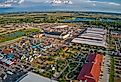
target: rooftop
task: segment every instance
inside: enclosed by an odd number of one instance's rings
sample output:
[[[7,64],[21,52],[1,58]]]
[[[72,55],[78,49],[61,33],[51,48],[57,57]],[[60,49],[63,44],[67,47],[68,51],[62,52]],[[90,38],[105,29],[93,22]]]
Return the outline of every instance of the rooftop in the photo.
[[[69,26],[67,25],[60,25],[62,26],[57,26],[51,28],[60,29],[67,28]]]
[[[45,34],[53,35],[57,35],[59,36],[63,33],[60,32],[45,32]]]
[[[58,82],[53,80],[51,81],[51,79],[44,77],[41,76],[31,72],[29,72],[23,77],[22,77],[15,82],[50,82],[50,81],[53,82]]]
[[[103,57],[104,56],[100,54],[96,54],[96,57],[93,57],[93,59],[90,58],[90,56],[94,56],[94,54],[89,54],[87,58],[87,59],[89,62],[90,63],[85,63],[83,66],[77,79],[80,80],[85,80],[83,81],[87,80],[87,82],[98,82],[100,73],[101,65]],[[94,64],[92,60],[96,60],[94,62]]]
[[[96,46],[107,47],[105,42],[101,41],[94,40],[86,39],[78,38],[76,38],[72,40],[72,42],[77,43],[85,44],[92,45]]]
[[[106,31],[102,29],[98,28],[87,28],[87,29],[84,33],[80,35],[76,38],[73,39],[72,42],[77,43],[85,44],[97,46],[104,47],[106,48],[107,47],[106,40]]]

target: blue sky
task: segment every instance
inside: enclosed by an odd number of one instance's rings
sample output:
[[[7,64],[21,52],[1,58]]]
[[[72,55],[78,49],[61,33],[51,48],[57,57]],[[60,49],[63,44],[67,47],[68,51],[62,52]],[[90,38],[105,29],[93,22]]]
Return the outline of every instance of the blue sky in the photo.
[[[109,12],[117,12],[121,13],[121,0],[69,0],[72,1],[73,4],[68,4],[70,5],[65,4],[61,4],[53,5],[46,2],[48,1],[52,1],[50,0],[24,0],[26,1],[19,5],[16,5],[16,7],[14,7],[8,10],[3,9],[1,10],[7,12],[12,11],[10,12],[15,11],[33,11],[37,10],[35,11],[48,10],[63,10],[61,11],[66,10],[73,10],[71,11],[75,10],[80,11],[80,10],[85,11],[94,11]],[[0,0],[0,2],[3,1],[5,0]]]
[[[81,2],[87,2],[88,1],[93,2],[97,1],[95,2],[108,2],[117,3],[121,4],[121,0],[70,0],[74,2],[72,3]],[[26,0],[27,1],[38,2],[49,1],[53,1],[51,0]]]
[[[73,4],[79,5],[80,4],[86,4],[94,6],[100,5],[104,6],[102,5],[113,6],[111,7],[116,6],[121,6],[121,0],[70,0],[74,3]],[[52,1],[50,0],[25,0],[28,1],[35,2],[39,2],[42,3],[40,2]]]
[[[105,6],[109,7],[110,6],[114,7],[121,6],[121,0],[70,0],[74,3],[71,5],[75,4],[77,6],[81,6],[79,5],[83,4],[91,6],[97,6],[102,5],[100,6]],[[52,1],[50,0],[25,0],[28,1],[40,3],[38,2],[42,3],[40,2]]]
[[[82,4],[83,4],[87,5],[85,4],[95,6],[99,5],[103,5],[101,6],[105,5],[109,6],[110,4],[113,8],[113,6],[121,6],[121,0],[70,0],[74,3],[73,4],[79,5],[78,6]],[[53,0],[24,0],[27,2],[31,2],[35,3],[35,2],[39,3],[44,2],[51,1]],[[0,2],[6,1],[4,0],[0,0]]]

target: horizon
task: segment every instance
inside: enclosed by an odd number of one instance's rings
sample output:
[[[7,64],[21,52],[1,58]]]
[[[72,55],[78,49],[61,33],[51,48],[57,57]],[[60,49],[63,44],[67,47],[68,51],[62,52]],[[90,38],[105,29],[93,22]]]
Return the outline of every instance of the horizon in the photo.
[[[0,82],[121,82],[121,0],[0,0]]]

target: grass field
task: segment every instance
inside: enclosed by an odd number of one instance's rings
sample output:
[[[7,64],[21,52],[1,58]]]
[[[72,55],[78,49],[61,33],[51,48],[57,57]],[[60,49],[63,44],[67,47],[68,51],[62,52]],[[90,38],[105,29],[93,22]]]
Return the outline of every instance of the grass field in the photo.
[[[23,37],[21,36],[26,36],[32,33],[39,32],[39,30],[34,28],[30,28],[32,29],[24,29],[16,31],[9,33],[0,35],[0,43],[3,42],[4,42],[18,38]]]

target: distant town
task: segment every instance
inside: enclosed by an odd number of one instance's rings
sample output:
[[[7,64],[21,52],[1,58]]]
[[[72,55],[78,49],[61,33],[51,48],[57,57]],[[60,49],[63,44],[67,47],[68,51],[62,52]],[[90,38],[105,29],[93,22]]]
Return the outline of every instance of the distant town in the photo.
[[[47,12],[40,13],[38,12],[34,13],[18,13],[0,14],[0,82],[121,82],[121,15],[119,14],[94,13],[80,12],[51,12],[45,13]]]

